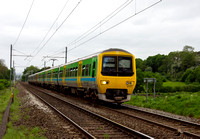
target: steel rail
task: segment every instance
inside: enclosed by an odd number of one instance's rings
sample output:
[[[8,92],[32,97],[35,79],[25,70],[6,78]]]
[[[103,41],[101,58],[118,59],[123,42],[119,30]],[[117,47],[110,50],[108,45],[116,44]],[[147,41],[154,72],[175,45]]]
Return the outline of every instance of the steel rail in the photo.
[[[121,105],[122,108],[126,108],[132,110],[133,110],[144,113],[149,114],[155,116],[162,117],[160,118],[165,118],[167,119],[176,121],[181,123],[188,124],[190,126],[194,126],[200,129],[200,124],[192,122],[179,119],[175,118],[160,114],[158,114],[151,112],[145,111],[138,109],[136,109],[128,105],[124,104]],[[157,122],[149,120],[136,116],[134,116],[130,114],[125,113],[118,111],[116,112],[120,112],[120,113],[134,117],[148,122],[153,123],[160,126],[173,130],[179,132],[180,129],[165,125],[163,125]],[[182,133],[183,134],[187,136],[189,136],[195,138],[200,138],[200,135],[199,135],[192,133],[191,133],[187,131],[181,131]]]
[[[26,89],[37,97],[41,100],[46,104],[49,106],[58,113],[72,124],[77,128],[87,137],[91,139],[96,139],[96,138],[84,129],[72,120],[57,109],[52,105],[45,100],[41,97],[29,89],[28,90],[25,86]]]
[[[80,107],[80,106],[73,104],[72,103],[58,97],[57,97],[45,92],[46,91],[40,90],[41,89],[30,87],[38,91],[45,93],[45,94],[60,100],[80,110],[88,113],[95,116],[95,117],[99,117],[98,118],[110,123],[111,124],[115,126],[116,126],[124,131],[128,134],[135,136],[137,136],[139,138],[149,139],[153,139],[153,137],[151,137],[145,134],[138,131],[132,129],[123,125],[113,121],[107,118],[97,114],[85,109]],[[48,102],[47,103],[49,106]],[[61,113],[60,111],[59,113]]]
[[[156,116],[162,116],[164,118],[171,120],[176,120],[176,121],[184,123],[190,125],[195,126],[199,128],[200,128],[200,124],[188,121],[176,118],[175,118],[168,116],[160,114],[158,114],[151,112],[145,111],[138,109],[136,109],[126,104],[122,104],[121,107],[122,107],[133,110],[145,113],[150,114]]]

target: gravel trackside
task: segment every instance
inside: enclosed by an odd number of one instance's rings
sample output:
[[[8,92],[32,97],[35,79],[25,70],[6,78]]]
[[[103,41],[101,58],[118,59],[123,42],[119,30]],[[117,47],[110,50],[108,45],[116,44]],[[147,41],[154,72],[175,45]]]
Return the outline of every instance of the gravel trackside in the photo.
[[[67,121],[65,120],[56,113],[49,108],[45,105],[38,99],[27,91],[19,84],[18,83],[17,87],[19,91],[18,97],[21,101],[21,103],[20,110],[22,115],[20,120],[14,123],[13,122],[13,126],[18,126],[23,125],[29,128],[30,127],[32,128],[37,126],[38,127],[44,131],[43,136],[47,137],[48,138],[83,138],[80,132]]]

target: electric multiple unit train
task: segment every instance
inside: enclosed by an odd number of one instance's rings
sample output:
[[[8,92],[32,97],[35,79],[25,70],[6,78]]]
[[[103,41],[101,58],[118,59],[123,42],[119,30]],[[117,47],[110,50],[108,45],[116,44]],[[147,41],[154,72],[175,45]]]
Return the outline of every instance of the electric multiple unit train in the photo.
[[[28,77],[28,83],[39,85],[43,87],[61,89],[69,91],[74,94],[78,94],[78,95],[90,97],[96,99],[102,100],[108,102],[121,104],[122,103],[130,100],[132,94],[136,84],[136,64],[134,55],[124,50],[120,49],[107,49],[109,50],[102,51],[75,61],[71,62],[46,70],[33,74]]]

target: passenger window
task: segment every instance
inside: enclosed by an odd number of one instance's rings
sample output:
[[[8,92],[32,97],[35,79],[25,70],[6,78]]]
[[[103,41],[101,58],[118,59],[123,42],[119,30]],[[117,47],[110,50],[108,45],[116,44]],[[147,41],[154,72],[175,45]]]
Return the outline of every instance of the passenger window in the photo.
[[[90,77],[91,69],[91,63],[89,66],[89,74],[88,74]]]
[[[66,69],[66,77],[68,77],[68,69]]]
[[[92,77],[95,77],[95,64],[97,63],[93,62],[93,66],[92,73]]]
[[[88,76],[88,65],[87,63],[86,68],[85,76]]]
[[[78,66],[77,68],[76,66],[75,71],[75,77],[77,77]]]
[[[82,72],[82,76],[86,75],[85,74],[84,71],[85,73],[85,65],[83,65]]]
[[[59,77],[63,77],[63,70],[61,70],[59,74]]]
[[[72,69],[70,67],[69,72],[69,77],[73,76],[72,75]]]

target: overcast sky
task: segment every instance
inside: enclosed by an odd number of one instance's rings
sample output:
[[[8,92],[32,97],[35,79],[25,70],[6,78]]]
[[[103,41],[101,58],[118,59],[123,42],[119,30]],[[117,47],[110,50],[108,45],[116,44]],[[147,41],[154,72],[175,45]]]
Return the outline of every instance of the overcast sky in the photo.
[[[167,54],[172,51],[181,51],[186,44],[194,47],[196,51],[200,51],[200,0],[164,0],[152,7],[140,13],[139,12],[151,5],[159,1],[160,0],[80,0],[8,0],[0,0],[0,59],[4,59],[7,67],[9,67],[10,53],[10,45],[13,44],[13,55],[21,55],[25,54],[35,56],[30,58],[15,56],[13,58],[15,62],[17,73],[23,72],[24,68],[27,66],[34,65],[41,69],[44,65],[44,61],[47,61],[46,66],[52,66],[52,61],[48,58],[43,59],[44,56],[64,57],[65,46],[68,46],[68,62],[109,48],[119,48],[124,49],[134,54],[136,58],[146,59],[148,56],[152,56],[158,54]],[[54,65],[59,65],[64,63],[64,58],[58,58]],[[118,25],[116,24],[132,16],[133,17]],[[26,19],[29,9],[30,13],[25,24],[25,19]],[[83,37],[84,33],[90,33],[88,36]],[[22,27],[24,23],[24,27],[19,37],[20,31]],[[93,30],[89,30],[96,25],[98,25]],[[83,38],[80,40],[81,34]],[[92,31],[92,33],[86,31]],[[57,16],[61,13],[59,17]]]

